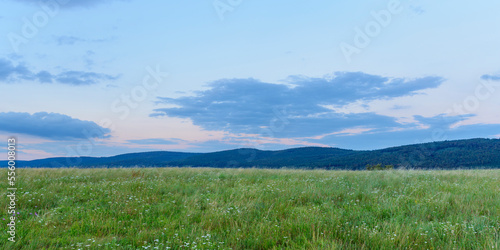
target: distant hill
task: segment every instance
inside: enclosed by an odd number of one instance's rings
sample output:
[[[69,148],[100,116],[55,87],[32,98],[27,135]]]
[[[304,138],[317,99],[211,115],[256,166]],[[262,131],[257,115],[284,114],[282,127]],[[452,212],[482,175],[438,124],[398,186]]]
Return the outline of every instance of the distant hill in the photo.
[[[343,169],[358,170],[365,169],[367,164],[373,165],[377,164],[392,165],[397,168],[442,169],[475,168],[500,168],[500,139],[470,139],[462,140],[436,142],[394,147],[378,150],[372,150],[360,151],[335,148],[313,147],[307,147],[273,151],[266,151],[246,148],[208,153],[187,153],[160,151],[155,152],[124,154],[111,157],[84,157],[52,158],[29,161],[18,161],[17,166],[22,167],[46,168],[61,167],[80,167],[84,168],[95,167],[154,167],[177,166],[232,168],[248,167],[265,168],[294,168],[313,169],[317,168],[328,169]],[[6,161],[0,161],[5,167]]]
[[[17,166],[22,167],[45,168],[74,167],[81,167],[85,168],[96,167],[120,167],[143,166],[163,166],[173,161],[180,160],[197,155],[197,153],[167,152],[169,151],[159,151],[155,152],[135,153],[124,154],[110,157],[65,157],[51,158],[28,161],[16,161]],[[1,164],[5,165],[7,161],[0,161]]]

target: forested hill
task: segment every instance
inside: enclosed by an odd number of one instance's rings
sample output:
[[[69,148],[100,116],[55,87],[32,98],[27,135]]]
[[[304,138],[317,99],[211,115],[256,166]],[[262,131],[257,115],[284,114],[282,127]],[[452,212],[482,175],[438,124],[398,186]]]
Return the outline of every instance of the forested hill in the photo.
[[[392,165],[396,168],[443,169],[474,168],[500,168],[500,139],[470,139],[462,140],[436,142],[395,147],[378,150],[362,151],[349,150],[336,148],[308,147],[274,151],[265,151],[254,149],[239,149],[209,153],[183,153],[166,151],[126,154],[110,157],[86,157],[52,158],[29,161],[18,161],[17,166],[22,167],[48,168],[57,167],[81,167],[85,168],[92,167],[154,167],[177,166],[232,168],[246,167],[269,168],[296,168],[349,169],[356,170],[365,169],[368,164],[373,165],[377,164]],[[7,166],[6,161],[0,161],[3,166]]]

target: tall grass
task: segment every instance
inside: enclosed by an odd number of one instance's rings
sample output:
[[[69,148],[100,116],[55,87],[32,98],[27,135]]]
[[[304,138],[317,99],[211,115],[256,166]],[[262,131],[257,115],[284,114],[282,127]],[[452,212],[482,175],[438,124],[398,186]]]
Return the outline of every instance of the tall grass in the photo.
[[[18,204],[17,241],[13,243],[7,241],[7,230],[5,226],[0,243],[1,249],[212,249],[452,249],[495,249],[500,247],[500,170],[452,171],[426,171],[398,170],[369,172],[233,169],[174,168],[153,169],[17,169]],[[5,195],[0,201],[0,221],[8,222],[7,208],[8,200]],[[0,190],[7,190],[7,173],[2,170],[5,181],[0,181]]]

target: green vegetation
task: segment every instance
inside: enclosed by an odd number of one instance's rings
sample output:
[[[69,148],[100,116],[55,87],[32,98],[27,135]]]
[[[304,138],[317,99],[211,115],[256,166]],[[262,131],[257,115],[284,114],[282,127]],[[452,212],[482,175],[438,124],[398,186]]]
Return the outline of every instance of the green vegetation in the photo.
[[[385,171],[327,171],[239,169],[170,168],[128,169],[17,169],[18,204],[17,243],[8,243],[5,225],[0,244],[0,249],[156,249],[194,249],[382,249],[497,249],[500,245],[500,170],[436,171],[391,170]],[[0,199],[0,220],[7,219],[7,197]],[[6,194],[7,184],[7,180],[0,182],[0,187]],[[1,174],[7,179],[6,169]]]
[[[367,163],[366,170],[372,171],[377,170],[390,170],[394,169],[394,166],[392,165],[388,165],[382,166],[382,164],[380,163],[376,165],[372,165],[368,164]]]

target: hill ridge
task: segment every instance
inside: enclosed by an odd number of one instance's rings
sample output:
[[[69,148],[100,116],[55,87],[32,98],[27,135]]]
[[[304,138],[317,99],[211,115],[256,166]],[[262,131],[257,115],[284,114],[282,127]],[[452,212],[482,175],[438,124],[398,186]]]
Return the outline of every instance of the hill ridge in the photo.
[[[245,168],[253,167],[260,168],[284,168],[282,167],[309,169],[319,168],[326,169],[342,169],[359,170],[364,169],[367,164],[378,164],[393,165],[398,168],[445,169],[472,168],[500,168],[500,139],[493,139],[476,138],[463,140],[450,140],[415,144],[372,150],[355,150],[332,147],[302,147],[279,150],[262,150],[251,148],[243,148],[204,153],[191,153],[164,151],[155,151],[139,153],[129,153],[106,157],[59,157],[17,162],[18,167],[48,168],[69,167],[79,167],[83,168],[98,167],[164,167],[168,166],[191,167]],[[5,161],[0,161],[3,166],[7,166]]]

